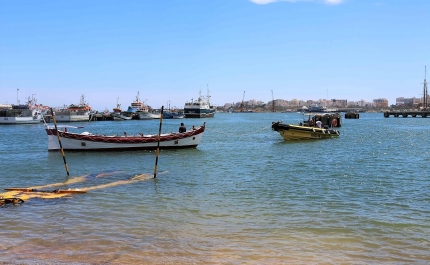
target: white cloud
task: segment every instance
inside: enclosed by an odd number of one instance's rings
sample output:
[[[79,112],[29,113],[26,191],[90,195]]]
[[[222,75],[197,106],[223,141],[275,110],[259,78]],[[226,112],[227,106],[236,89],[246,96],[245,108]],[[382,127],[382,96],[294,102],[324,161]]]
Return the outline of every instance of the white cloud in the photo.
[[[289,2],[293,3],[298,2],[303,2],[316,1],[314,0],[249,0],[253,3],[263,5],[278,2]],[[323,1],[325,4],[334,5],[340,4],[346,0],[323,0]]]
[[[284,0],[249,0],[252,2],[256,4],[260,4],[262,5],[276,2],[280,2]],[[294,0],[290,0],[292,1],[288,1],[291,2],[295,2]]]
[[[325,0],[324,2],[327,4],[335,5],[340,4],[344,1],[342,0]]]

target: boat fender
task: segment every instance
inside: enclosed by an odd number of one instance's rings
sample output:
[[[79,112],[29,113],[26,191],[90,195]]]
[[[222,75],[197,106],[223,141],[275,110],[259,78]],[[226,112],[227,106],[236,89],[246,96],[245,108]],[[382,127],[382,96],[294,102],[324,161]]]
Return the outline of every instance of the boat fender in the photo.
[[[336,133],[339,137],[339,131],[336,131]]]
[[[337,127],[338,123],[337,125],[337,120],[335,119],[333,119],[332,123],[332,127]]]
[[[312,129],[315,134],[315,129],[313,127]]]
[[[327,130],[327,131],[330,136],[330,131]]]
[[[322,133],[325,134],[325,130],[323,129],[322,128]]]

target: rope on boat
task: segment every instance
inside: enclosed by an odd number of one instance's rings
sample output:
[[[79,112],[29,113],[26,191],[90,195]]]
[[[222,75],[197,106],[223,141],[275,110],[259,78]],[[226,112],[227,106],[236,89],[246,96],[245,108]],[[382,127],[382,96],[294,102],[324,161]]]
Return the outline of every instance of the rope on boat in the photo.
[[[255,131],[244,134],[237,135],[239,136],[239,137],[251,135],[256,133],[259,132],[266,130],[269,128],[271,128],[272,125],[271,125],[264,127]],[[219,131],[208,128],[206,128],[206,130],[220,134],[227,135],[234,135],[231,133],[227,133],[224,131]]]

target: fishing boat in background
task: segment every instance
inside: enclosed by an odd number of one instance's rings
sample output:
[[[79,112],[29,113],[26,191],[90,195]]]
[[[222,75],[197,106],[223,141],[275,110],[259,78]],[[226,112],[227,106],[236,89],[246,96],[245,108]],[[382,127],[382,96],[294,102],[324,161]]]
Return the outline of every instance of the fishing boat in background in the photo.
[[[130,120],[132,119],[132,115],[122,111],[121,106],[122,105],[118,103],[118,99],[117,101],[117,105],[114,109],[113,107],[113,111],[110,115],[112,116],[113,120],[117,121],[126,120]]]
[[[89,121],[91,120],[92,112],[92,108],[85,102],[85,98],[84,95],[81,95],[80,103],[76,105],[74,104],[69,105],[67,108],[56,111],[55,116],[57,122],[76,122]]]
[[[279,132],[282,137],[286,140],[298,140],[321,139],[325,139],[329,138],[338,137],[340,133],[335,127],[341,127],[341,118],[340,114],[336,113],[330,114],[326,113],[324,114],[304,114],[303,116],[304,118],[302,123],[301,121],[298,125],[282,123],[284,121],[272,122],[272,130]]]
[[[136,100],[131,103],[126,112],[131,114],[135,116],[138,119],[143,120],[160,119],[160,114],[158,114],[152,113],[151,108],[143,103],[145,102],[140,101],[139,94],[139,90],[136,97]]]
[[[21,104],[13,105],[3,104],[0,109],[0,124],[36,124],[41,122],[42,118],[42,109],[36,104],[36,100],[33,96],[31,99],[29,97],[27,104]]]
[[[160,137],[156,134],[152,135],[145,135],[141,133],[137,135],[130,135],[125,132],[121,135],[105,135],[95,134],[88,132],[71,132],[67,130],[70,129],[84,128],[83,127],[65,126],[50,127],[45,122],[45,129],[48,136],[48,150],[53,151],[60,150],[59,141],[57,137],[57,131],[63,150],[74,151],[107,151],[130,150],[150,150],[157,149],[158,144],[158,140],[160,149],[170,149],[193,148],[197,147],[201,140],[205,129],[205,123],[199,127],[195,127],[183,133],[174,132],[161,134]]]
[[[192,100],[189,102],[185,103],[184,110],[184,114],[185,118],[199,118],[214,117],[215,111],[215,107],[211,105],[210,104],[210,98],[209,91],[208,89],[206,98],[201,95],[201,91],[200,90],[199,97],[196,101]]]
[[[184,116],[183,112],[177,111],[166,111],[168,112],[163,112],[163,118],[166,119],[180,119],[184,118]]]
[[[317,103],[318,104],[313,104],[308,107],[305,107],[302,109],[306,112],[315,113],[323,113],[327,112],[327,108],[321,104]]]

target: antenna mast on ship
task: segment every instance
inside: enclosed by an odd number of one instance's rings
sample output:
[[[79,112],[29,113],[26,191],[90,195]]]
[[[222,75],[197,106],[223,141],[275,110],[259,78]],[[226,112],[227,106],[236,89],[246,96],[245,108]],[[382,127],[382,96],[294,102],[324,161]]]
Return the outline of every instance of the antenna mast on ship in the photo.
[[[209,94],[210,90],[209,92],[208,83],[207,85],[207,103],[210,107],[210,92]]]

